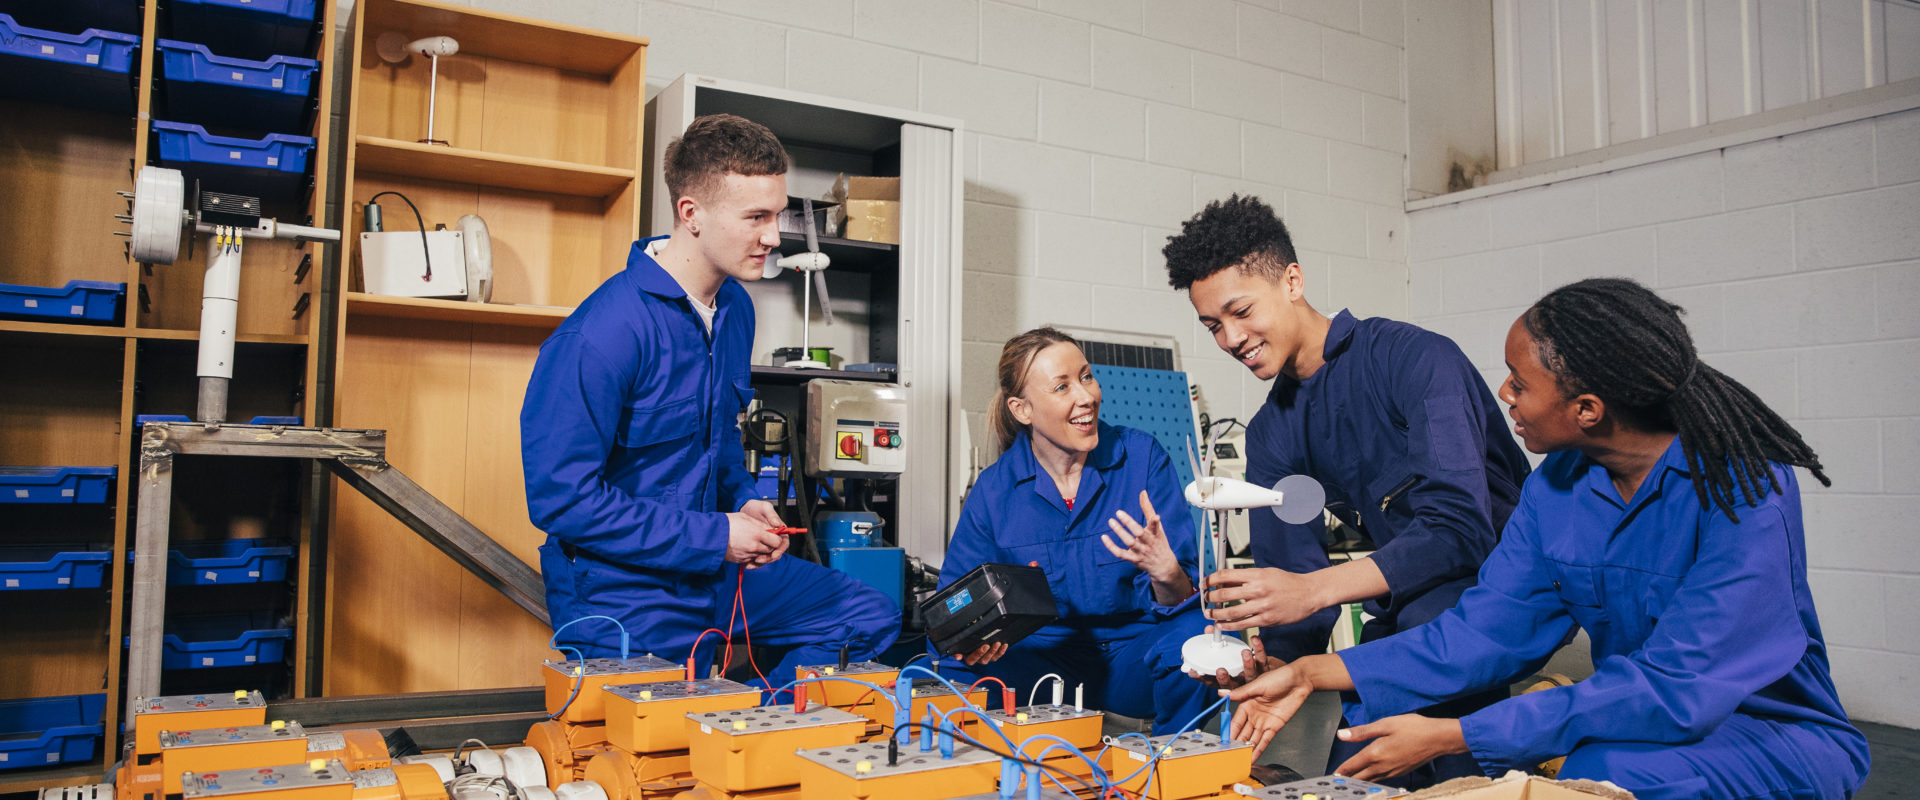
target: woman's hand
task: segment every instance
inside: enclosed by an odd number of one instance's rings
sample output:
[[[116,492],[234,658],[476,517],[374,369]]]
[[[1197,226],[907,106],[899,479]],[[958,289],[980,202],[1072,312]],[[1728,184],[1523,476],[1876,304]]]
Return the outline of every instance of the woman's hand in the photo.
[[[1249,683],[1265,673],[1278,668],[1284,664],[1279,659],[1268,656],[1264,650],[1264,645],[1260,637],[1255,636],[1248,643],[1250,649],[1242,652],[1242,671],[1238,677],[1229,675],[1225,669],[1218,669],[1213,675],[1202,675],[1189,670],[1187,674],[1214,689],[1234,689]],[[1208,626],[1204,631],[1209,634],[1215,631],[1214,626]]]
[[[1274,735],[1290,721],[1315,688],[1306,673],[1292,665],[1269,660],[1274,667],[1250,682],[1230,691],[1221,691],[1238,705],[1232,719],[1231,737],[1234,741],[1251,741],[1254,753],[1264,752]]]
[[[1374,780],[1400,775],[1441,755],[1469,752],[1459,719],[1430,718],[1414,714],[1405,714],[1386,718],[1373,723],[1340,730],[1336,736],[1343,741],[1374,741],[1337,768],[1336,774],[1366,780]]]
[[[1231,631],[1279,626],[1300,621],[1326,607],[1318,597],[1319,585],[1311,575],[1288,572],[1277,568],[1223,569],[1207,577],[1203,588],[1207,601],[1214,605],[1205,612],[1208,618],[1215,621],[1222,630]]]
[[[1113,555],[1132,564],[1148,575],[1153,584],[1155,601],[1164,606],[1173,605],[1193,594],[1192,580],[1181,566],[1168,541],[1160,518],[1153,508],[1147,492],[1143,489],[1140,494],[1144,526],[1122,510],[1108,523],[1114,537],[1101,534],[1101,542]]]
[[[991,643],[981,645],[969,653],[954,655],[968,666],[976,666],[993,662],[1004,656],[1008,650],[1008,643]]]

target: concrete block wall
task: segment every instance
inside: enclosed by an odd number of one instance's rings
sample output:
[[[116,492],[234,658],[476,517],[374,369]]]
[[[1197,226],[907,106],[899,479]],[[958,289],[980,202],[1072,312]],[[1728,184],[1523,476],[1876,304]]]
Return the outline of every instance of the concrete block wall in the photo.
[[[1248,418],[1267,390],[1212,344],[1184,296],[1167,287],[1159,248],[1179,224],[1207,202],[1237,191],[1259,194],[1291,223],[1317,308],[1401,317],[1406,313],[1404,171],[1407,135],[1403,72],[1403,0],[703,0],[474,0],[476,7],[649,37],[648,84],[653,91],[687,71],[957,117],[967,124],[962,402],[976,441],[983,441],[999,346],[1013,334],[1046,322],[1162,334],[1175,338],[1212,414]],[[352,4],[342,0],[339,19],[344,26]]]
[[[1920,498],[1920,281],[1920,110],[1911,110],[1734,147],[1412,212],[1409,256],[1411,320],[1458,340],[1493,387],[1506,377],[1501,350],[1507,328],[1543,292],[1585,276],[1627,276],[1641,281],[1687,309],[1686,319],[1706,360],[1747,385],[1798,428],[1820,455],[1834,484],[1830,489],[1802,476],[1810,577],[1844,703],[1858,719],[1920,727],[1920,549],[1912,544]]]

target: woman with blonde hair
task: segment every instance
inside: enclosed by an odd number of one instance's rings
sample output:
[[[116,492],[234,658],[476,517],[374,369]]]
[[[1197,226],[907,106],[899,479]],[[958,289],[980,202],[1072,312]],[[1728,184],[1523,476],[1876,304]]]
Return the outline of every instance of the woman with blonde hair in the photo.
[[[1036,564],[1046,571],[1060,619],[1015,644],[985,645],[971,653],[949,654],[964,662],[958,671],[999,678],[1013,688],[1031,687],[1048,672],[1084,686],[1088,705],[1128,716],[1152,718],[1156,734],[1173,732],[1212,702],[1208,688],[1181,673],[1180,644],[1206,626],[1197,601],[1194,532],[1169,455],[1147,433],[1099,422],[1100,386],[1077,342],[1057,329],[1043,327],[1013,337],[1002,350],[991,427],[1004,453],[981,474],[966,501],[943,563],[941,585],[953,582],[982,563]]]

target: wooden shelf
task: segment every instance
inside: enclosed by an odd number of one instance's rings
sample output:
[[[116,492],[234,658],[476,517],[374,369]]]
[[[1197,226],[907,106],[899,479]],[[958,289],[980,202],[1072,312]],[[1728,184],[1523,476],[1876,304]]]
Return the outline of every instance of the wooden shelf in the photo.
[[[750,372],[752,381],[775,385],[802,385],[812,380],[821,379],[873,382],[894,382],[897,376],[896,372],[873,372],[821,369],[804,369],[779,366],[751,365]]]
[[[17,333],[43,335],[105,338],[130,338],[148,340],[198,341],[198,330],[139,328],[130,329],[116,325],[100,326],[59,323],[43,323],[13,320],[0,320],[0,333]],[[308,337],[303,334],[243,334],[236,335],[236,341],[241,343],[303,345],[308,344]]]
[[[637,177],[632,170],[494,153],[451,147],[429,145],[371,136],[358,136],[356,140],[357,170],[501,188],[586,197],[608,197],[625,190]]]
[[[647,39],[511,15],[477,10],[466,6],[425,0],[391,0],[374,7],[369,13],[370,30],[399,30],[411,38],[433,35],[451,36],[460,43],[460,55],[495,57],[603,76],[615,73],[649,43]]]
[[[831,265],[828,269],[866,273],[881,271],[891,272],[899,268],[898,245],[832,237],[818,236],[816,240],[820,251],[830,257]],[[807,251],[805,233],[782,233],[779,250],[782,255],[790,255]]]
[[[65,323],[48,323],[17,320],[0,320],[0,332],[102,337],[123,337],[127,335],[127,329],[119,325],[84,325]]]
[[[556,328],[573,310],[561,308],[482,303],[452,300],[398,297],[355,292],[345,294],[348,316],[383,317],[526,327]]]

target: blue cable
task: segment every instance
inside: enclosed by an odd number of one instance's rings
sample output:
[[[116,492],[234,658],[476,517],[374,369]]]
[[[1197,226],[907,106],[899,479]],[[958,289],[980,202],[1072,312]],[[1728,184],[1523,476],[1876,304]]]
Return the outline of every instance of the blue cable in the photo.
[[[812,678],[798,679],[778,689],[769,689],[769,697],[762,700],[762,706],[771,701],[771,696],[781,691],[787,691],[791,694],[792,688],[804,683],[817,683],[829,681],[837,681],[853,683],[870,688],[879,696],[885,699],[891,704],[895,702],[893,697],[888,694],[885,687],[867,681],[837,676],[819,676]]]
[[[556,711],[549,715],[550,720],[556,719],[567,710],[575,699],[583,684],[584,676],[584,655],[576,648],[568,645],[554,648],[563,651],[572,651],[581,664],[575,671],[573,686],[566,701]]]
[[[1092,775],[1098,780],[1103,791],[1112,787],[1108,777],[1095,760],[1091,759],[1077,747],[1060,737],[1049,734],[1040,734],[1029,738],[1025,744],[1030,744],[1036,741],[1048,741],[1052,742],[1031,757],[1033,761],[1040,762],[1044,760],[1046,754],[1057,749],[1062,749],[1079,758],[1093,768]],[[1076,793],[1069,789],[1056,777],[1049,773],[1041,771],[1064,792],[1071,795]]]
[[[629,659],[629,635],[623,624],[618,620],[609,616],[601,615],[588,615],[571,620],[556,628],[550,640],[550,646],[557,650],[557,639],[561,632],[576,623],[596,619],[609,621],[618,627],[620,631],[620,659],[623,663]],[[583,655],[580,660],[585,660]]]
[[[1140,736],[1148,741],[1152,753],[1147,762],[1125,777],[1114,780],[1114,784],[1120,784],[1132,779],[1153,766],[1161,757],[1168,746],[1192,732],[1199,723],[1207,716],[1227,702],[1227,698],[1223,696],[1213,704],[1209,706],[1180,728],[1165,744],[1155,747],[1151,746],[1151,738],[1135,733],[1124,734],[1114,739],[1116,741],[1132,736]],[[1150,786],[1152,776],[1150,775],[1146,786]]]

